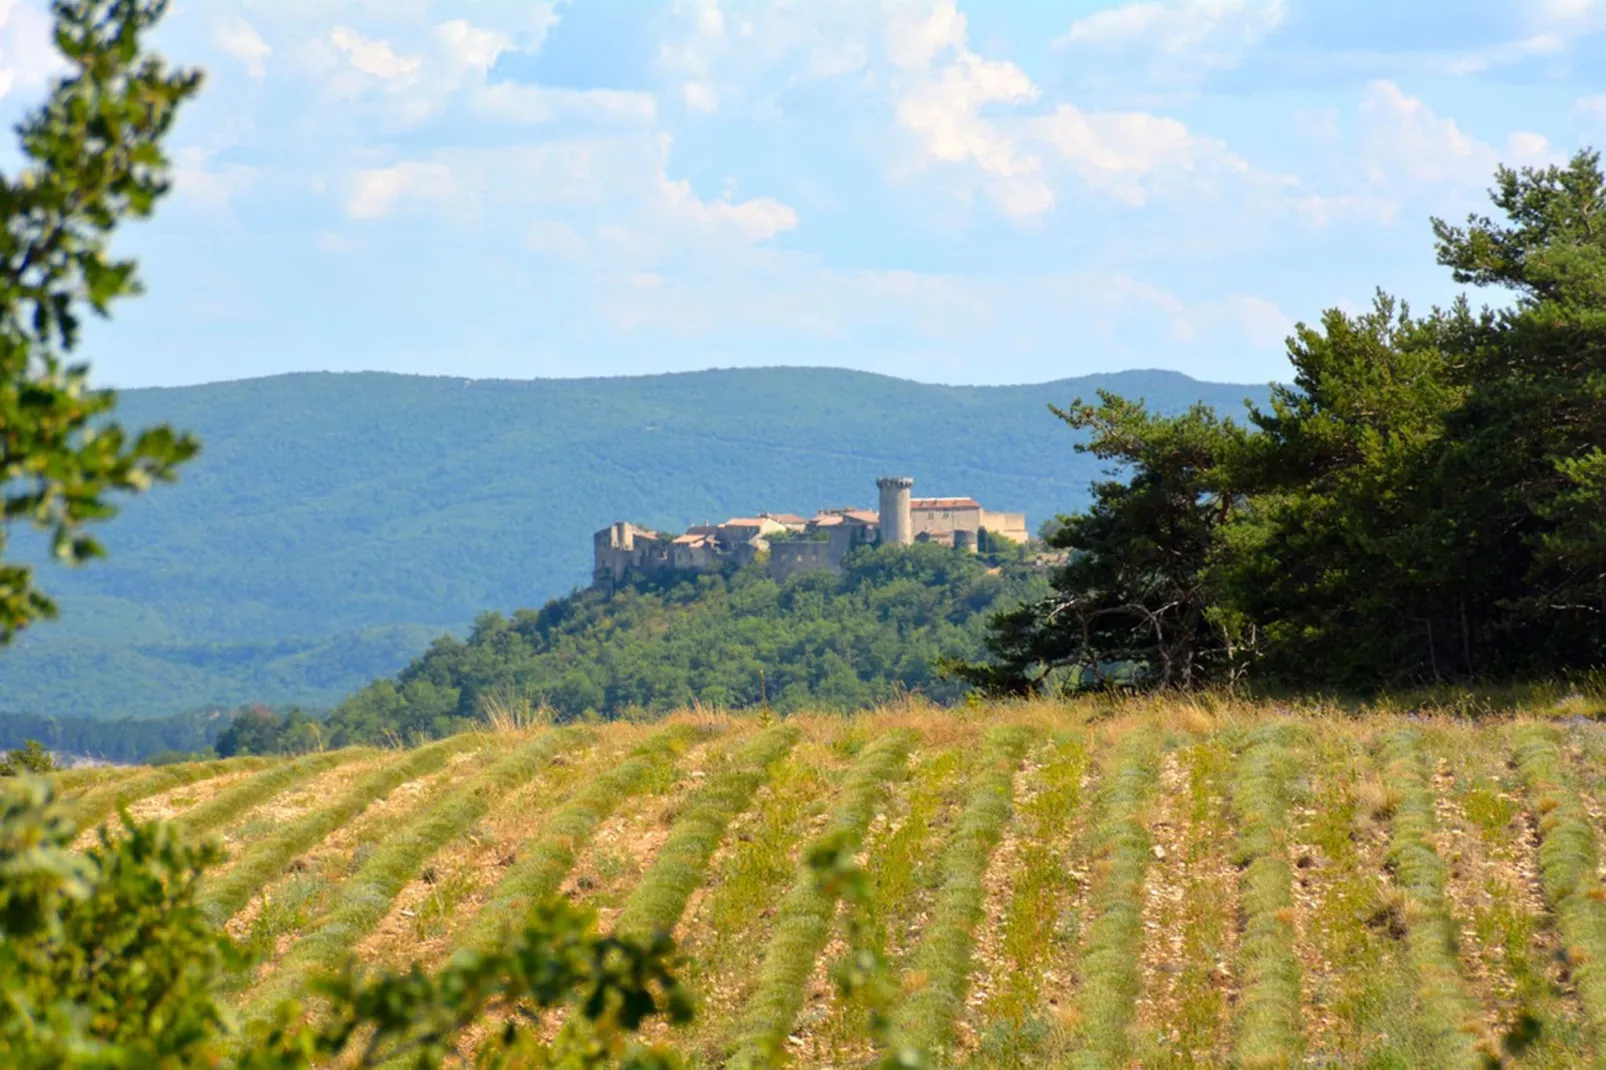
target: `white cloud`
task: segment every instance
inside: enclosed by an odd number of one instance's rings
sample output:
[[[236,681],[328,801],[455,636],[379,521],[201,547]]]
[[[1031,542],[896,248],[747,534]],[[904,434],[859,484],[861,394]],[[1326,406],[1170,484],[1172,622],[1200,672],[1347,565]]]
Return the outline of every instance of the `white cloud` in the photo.
[[[365,75],[387,82],[409,79],[418,73],[422,65],[422,57],[398,54],[387,41],[370,39],[344,26],[337,26],[329,33],[329,41],[345,56],[351,67]]]
[[[210,160],[215,153],[196,147],[184,147],[173,152],[173,180],[176,194],[214,212],[227,212],[235,196],[248,190],[258,177],[255,169],[237,164],[210,166]]]
[[[1368,178],[1378,185],[1453,186],[1484,187],[1500,163],[1514,166],[1543,164],[1555,155],[1545,136],[1527,131],[1512,132],[1507,139],[1504,153],[1464,131],[1454,119],[1439,116],[1422,99],[1408,95],[1391,81],[1374,81],[1360,105],[1362,161]]]
[[[458,194],[458,186],[451,168],[441,162],[425,161],[409,161],[386,168],[362,170],[353,175],[352,190],[346,204],[347,213],[354,219],[371,221],[383,218],[391,214],[402,199],[408,197],[433,200],[446,200]]]
[[[481,115],[523,124],[541,124],[564,118],[582,118],[594,121],[616,121],[650,123],[657,118],[656,103],[651,95],[643,92],[605,89],[580,90],[553,88],[538,85],[503,82],[477,88],[470,96],[470,106]]]
[[[1037,215],[1054,206],[1054,191],[1040,178],[1041,160],[1021,148],[1002,126],[984,111],[993,105],[1022,105],[1037,100],[1038,90],[1023,70],[1009,61],[985,59],[968,47],[968,25],[953,0],[942,0],[929,10],[897,10],[886,31],[886,53],[897,71],[898,86],[895,113],[898,124],[915,137],[920,155],[917,168],[933,162],[973,166],[981,172],[983,188],[1002,211],[1016,219]]]
[[[718,111],[718,96],[716,90],[706,82],[687,81],[682,87],[683,100],[687,108],[692,111],[711,114]]]
[[[216,43],[224,52],[244,65],[252,78],[261,79],[265,77],[267,60],[272,56],[273,50],[250,23],[241,18],[232,18],[218,25],[215,37]]]
[[[43,87],[55,76],[66,69],[63,59],[54,47],[51,20],[47,14],[23,0],[0,0],[0,98],[4,98],[14,89],[29,91]]]
[[[660,171],[658,185],[665,202],[675,215],[706,226],[727,226],[733,228],[749,241],[763,242],[780,233],[793,230],[799,225],[799,216],[795,209],[773,198],[761,197],[738,202],[727,197],[711,201],[703,200],[696,195],[689,180],[673,180]]]
[[[512,38],[507,34],[477,27],[462,18],[443,22],[434,29],[435,38],[442,46],[452,67],[460,71],[475,71],[482,75],[488,73],[503,53],[512,47]]]
[[[1054,148],[1060,156],[1089,187],[1131,204],[1141,204],[1148,200],[1155,177],[1169,173],[1200,177],[1208,170],[1246,177],[1251,170],[1247,162],[1229,151],[1224,142],[1196,136],[1179,120],[1138,112],[1086,113],[1070,104],[1061,104],[1053,113],[1030,121],[1027,127],[1034,138]]]
[[[1559,32],[1545,32],[1521,39],[1492,46],[1482,50],[1455,55],[1435,66],[1444,73],[1456,76],[1468,76],[1482,74],[1492,69],[1510,66],[1535,57],[1556,56],[1567,52],[1570,46],[1569,35]]]
[[[1606,93],[1583,97],[1576,102],[1572,110],[1572,114],[1575,119],[1582,119],[1593,122],[1599,122],[1606,119]]]
[[[1234,318],[1250,345],[1261,348],[1270,348],[1281,344],[1293,333],[1294,322],[1276,303],[1257,296],[1240,294],[1229,298],[1226,303],[1227,312]]]
[[[527,236],[529,247],[534,251],[566,260],[577,260],[587,252],[587,243],[567,224],[554,220],[543,219],[531,224]]]
[[[1287,14],[1283,0],[1140,0],[1103,10],[1073,22],[1065,34],[1054,42],[1056,47],[1148,57],[1151,73],[1167,81],[1189,79],[1211,71],[1235,68],[1252,48],[1279,28]]]

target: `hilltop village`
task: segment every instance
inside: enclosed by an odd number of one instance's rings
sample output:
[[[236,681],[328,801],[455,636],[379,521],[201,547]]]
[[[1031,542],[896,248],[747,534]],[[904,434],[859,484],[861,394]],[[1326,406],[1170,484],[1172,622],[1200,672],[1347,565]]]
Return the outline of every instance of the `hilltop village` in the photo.
[[[1029,538],[1025,514],[989,511],[971,497],[912,498],[913,478],[885,477],[877,480],[880,510],[847,507],[822,509],[809,518],[790,513],[760,513],[752,517],[732,518],[722,523],[696,525],[679,535],[662,534],[623,520],[594,533],[594,586],[612,588],[632,573],[651,575],[668,571],[714,571],[730,565],[752,565],[767,551],[769,576],[779,581],[803,571],[840,572],[848,552],[865,545],[935,543],[974,553],[989,535],[1024,543]]]

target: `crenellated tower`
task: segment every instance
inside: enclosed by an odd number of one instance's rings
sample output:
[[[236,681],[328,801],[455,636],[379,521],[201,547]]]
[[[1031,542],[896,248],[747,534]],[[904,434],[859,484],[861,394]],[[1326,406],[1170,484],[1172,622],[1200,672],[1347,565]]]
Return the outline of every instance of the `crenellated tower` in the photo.
[[[913,541],[913,528],[911,514],[911,492],[914,482],[912,477],[879,477],[877,484],[880,493],[879,506],[880,539],[883,545],[911,545]]]

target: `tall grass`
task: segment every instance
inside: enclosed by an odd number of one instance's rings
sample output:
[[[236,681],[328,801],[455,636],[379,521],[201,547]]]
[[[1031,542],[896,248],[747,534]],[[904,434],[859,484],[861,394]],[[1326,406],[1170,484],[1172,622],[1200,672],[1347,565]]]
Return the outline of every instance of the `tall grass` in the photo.
[[[1518,770],[1528,789],[1532,811],[1537,815],[1540,840],[1538,863],[1542,892],[1555,914],[1566,957],[1579,998],[1592,1029],[1606,1032],[1606,900],[1598,872],[1598,847],[1589,814],[1581,802],[1567,772],[1555,729],[1533,724],[1518,730],[1515,736]]]
[[[1421,732],[1413,728],[1390,733],[1383,741],[1381,752],[1385,782],[1399,795],[1392,819],[1388,859],[1392,863],[1395,881],[1407,898],[1407,950],[1416,978],[1420,1028],[1429,1036],[1436,1066],[1473,1068],[1485,1065],[1484,1054],[1477,1046],[1481,1025],[1478,1019],[1479,1006],[1462,977],[1456,946],[1456,929],[1445,895],[1445,866],[1431,842],[1435,826],[1434,796],[1427,778]]]
[[[201,762],[184,763],[156,768],[92,788],[68,804],[70,817],[81,828],[93,827],[120,808],[170,789],[195,783],[225,774],[256,770],[275,764],[280,760],[253,756]]]
[[[1300,733],[1293,724],[1271,723],[1252,730],[1238,759],[1232,783],[1232,804],[1239,826],[1234,862],[1240,867],[1240,899],[1244,925],[1238,952],[1242,990],[1235,1047],[1236,1064],[1247,1068],[1295,1066],[1304,1052],[1301,1028],[1301,968],[1295,952],[1293,877],[1287,842],[1287,819],[1290,802],[1290,780],[1298,769],[1291,748]]]
[[[808,977],[829,936],[837,902],[817,889],[815,875],[805,862],[800,864],[791,889],[778,908],[773,934],[765,951],[755,990],[743,1008],[735,1030],[727,1066],[739,1070],[754,1070],[774,1064],[802,1006]],[[828,822],[825,835],[846,834],[861,840],[885,794],[889,783],[901,773],[913,744],[913,734],[900,728],[880,736],[859,755],[839,793],[839,801]]]
[[[1151,854],[1151,842],[1144,820],[1157,780],[1158,737],[1153,730],[1142,726],[1129,732],[1113,749],[1099,795],[1094,840],[1096,870],[1101,872],[1091,892],[1086,946],[1080,962],[1081,986],[1077,1000],[1080,1022],[1080,1042],[1074,1065],[1091,1068],[1126,1066],[1131,1050],[1130,1028],[1141,986],[1140,957],[1143,942],[1142,889]]]
[[[300,990],[309,974],[337,968],[358,942],[386,916],[394,899],[431,856],[486,815],[494,801],[535,775],[558,755],[588,735],[579,729],[560,729],[544,733],[472,777],[379,842],[364,864],[338,888],[336,905],[278,961],[271,975],[251,993],[246,1010],[260,1017]]]
[[[226,920],[243,908],[257,891],[284,871],[291,862],[361,813],[375,801],[404,784],[440,769],[451,756],[482,744],[481,738],[464,733],[402,754],[359,780],[331,803],[291,821],[248,848],[227,871],[201,884],[200,904],[218,923]]]
[[[557,893],[583,847],[621,802],[643,790],[682,753],[710,730],[705,726],[680,724],[652,734],[624,760],[584,786],[547,823],[540,837],[526,850],[489,894],[486,902],[456,941],[459,947],[482,949],[495,943],[509,927],[521,920],[529,907]]]
[[[942,862],[943,883],[929,921],[910,964],[914,975],[923,979],[923,986],[903,1002],[894,1015],[894,1028],[903,1041],[922,1051],[938,1052],[949,1044],[954,1023],[963,1007],[976,933],[984,914],[986,891],[983,881],[989,860],[1012,813],[1013,778],[1033,734],[1025,725],[1005,725],[990,730],[984,740],[982,765],[973,780],[968,800]]]
[[[374,756],[377,752],[369,748],[350,748],[310,755],[280,765],[250,778],[233,788],[221,793],[211,800],[179,816],[174,823],[183,831],[191,835],[200,835],[224,826],[250,809],[270,799],[300,782],[349,762]]]
[[[713,775],[691,798],[677,820],[669,838],[622,909],[614,928],[625,934],[645,934],[655,930],[673,931],[691,895],[706,879],[708,866],[731,821],[748,808],[760,787],[767,781],[772,766],[790,752],[801,734],[794,726],[780,725],[761,732],[735,755],[730,767]]]

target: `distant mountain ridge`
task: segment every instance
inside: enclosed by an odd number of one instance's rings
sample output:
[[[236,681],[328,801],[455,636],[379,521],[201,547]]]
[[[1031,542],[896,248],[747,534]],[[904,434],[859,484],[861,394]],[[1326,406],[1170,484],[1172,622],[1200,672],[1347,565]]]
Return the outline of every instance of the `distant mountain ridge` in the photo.
[[[1047,516],[1081,507],[1099,463],[1072,451],[1073,435],[1046,410],[1104,387],[1172,412],[1200,400],[1235,414],[1245,399],[1265,400],[1265,387],[1204,383],[1170,371],[1121,372],[1025,386],[949,387],[826,368],[762,368],[603,379],[494,381],[372,373],[314,373],[122,393],[117,416],[131,427],[164,420],[199,435],[204,449],[177,486],[158,488],[102,530],[111,558],[78,571],[47,567],[45,585],[61,599],[63,619],[37,628],[1,657],[0,710],[91,716],[153,715],[244,700],[329,705],[376,676],[394,672],[441,630],[464,628],[482,610],[534,607],[589,580],[591,532],[620,518],[667,530],[759,510],[807,512],[824,505],[873,504],[877,474],[912,474],[918,494],[970,494],[995,510],[1025,511],[1034,530]]]

